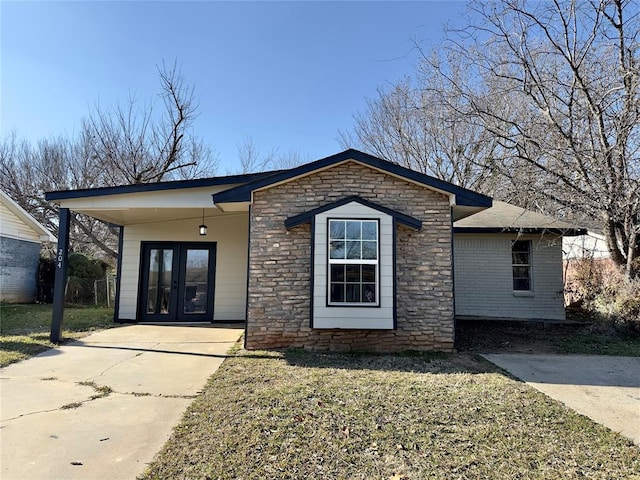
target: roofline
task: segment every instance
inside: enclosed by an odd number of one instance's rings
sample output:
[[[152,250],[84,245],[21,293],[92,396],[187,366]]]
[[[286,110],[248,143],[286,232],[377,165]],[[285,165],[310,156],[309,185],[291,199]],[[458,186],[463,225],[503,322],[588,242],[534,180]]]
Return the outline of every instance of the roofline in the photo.
[[[287,218],[284,223],[286,229],[288,230],[302,224],[309,223],[317,215],[352,202],[355,202],[386,214],[393,217],[399,223],[418,231],[422,229],[422,221],[416,218],[366,200],[357,196],[351,196],[322,206],[301,214]]]
[[[2,198],[4,203],[10,211],[38,233],[39,239],[41,241],[57,242],[57,238],[45,227],[40,223],[30,214],[24,209],[12,198],[2,190],[0,190],[0,195]]]
[[[508,233],[531,234],[553,234],[565,236],[573,236],[584,235],[588,230],[581,228],[562,228],[552,227],[552,228],[536,227],[458,227],[454,226],[453,233],[476,233],[485,234]]]
[[[214,203],[230,203],[251,201],[251,195],[253,191],[278,183],[287,181],[294,178],[350,160],[353,160],[389,173],[395,175],[406,178],[422,185],[455,195],[456,205],[467,206],[492,207],[492,198],[433,177],[420,173],[371,155],[354,149],[349,149],[337,154],[287,170],[272,173],[239,186],[212,195]]]
[[[187,180],[134,184],[115,186],[82,189],[53,191],[45,193],[45,199],[49,201],[94,197],[113,195],[146,192],[191,188],[206,187],[221,185],[251,182],[263,177],[271,175],[279,171],[264,172],[215,177]]]

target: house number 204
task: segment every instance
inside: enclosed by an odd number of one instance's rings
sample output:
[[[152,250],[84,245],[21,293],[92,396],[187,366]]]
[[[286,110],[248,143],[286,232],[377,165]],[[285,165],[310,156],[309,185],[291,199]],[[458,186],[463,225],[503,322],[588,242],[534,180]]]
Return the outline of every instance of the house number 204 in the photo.
[[[62,268],[64,253],[63,249],[58,249],[57,262],[57,268]]]

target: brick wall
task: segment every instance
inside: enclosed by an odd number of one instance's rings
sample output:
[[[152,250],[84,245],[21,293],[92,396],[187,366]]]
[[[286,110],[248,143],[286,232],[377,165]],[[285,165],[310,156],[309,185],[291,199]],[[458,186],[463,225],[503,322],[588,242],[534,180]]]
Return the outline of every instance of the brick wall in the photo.
[[[448,351],[452,349],[454,336],[453,313],[453,289],[451,265],[451,230],[449,201],[446,196],[354,162],[350,162],[262,191],[254,192],[251,217],[248,304],[247,347],[251,349],[302,347],[313,349],[393,351],[410,349]],[[287,231],[284,226],[284,219],[356,194],[367,200],[422,220],[423,228],[418,232],[403,226],[397,226],[396,260],[397,330],[310,329],[311,266],[311,225],[302,225]]]
[[[36,299],[36,278],[41,244],[34,242],[21,240],[5,237],[0,237],[0,301],[10,303],[33,303]]]

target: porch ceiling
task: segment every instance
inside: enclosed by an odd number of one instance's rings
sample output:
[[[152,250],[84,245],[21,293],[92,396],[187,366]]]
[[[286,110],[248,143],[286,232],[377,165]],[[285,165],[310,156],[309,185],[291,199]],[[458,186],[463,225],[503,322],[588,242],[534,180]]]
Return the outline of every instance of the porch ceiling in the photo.
[[[203,208],[137,208],[83,208],[71,209],[75,212],[87,215],[105,222],[123,226],[130,225],[176,221],[177,220],[192,220],[198,224],[202,223]],[[214,207],[204,208],[205,224],[207,219],[223,215],[225,214]]]

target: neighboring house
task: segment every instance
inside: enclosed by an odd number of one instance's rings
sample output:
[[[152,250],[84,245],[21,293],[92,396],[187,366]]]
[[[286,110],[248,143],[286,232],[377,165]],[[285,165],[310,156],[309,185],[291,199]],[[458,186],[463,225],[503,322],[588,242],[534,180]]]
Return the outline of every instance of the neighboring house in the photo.
[[[492,208],[454,222],[454,256],[456,315],[460,318],[466,317],[564,320],[565,316],[563,293],[562,258],[562,245],[563,235],[575,235],[582,232],[569,224],[504,202],[494,201]]]
[[[4,192],[0,190],[0,301],[7,303],[31,303],[36,300],[37,286],[36,279],[42,242],[57,242],[56,238]]]
[[[487,210],[492,204],[491,198],[407,169],[356,150],[350,150],[288,170],[217,178],[48,193],[47,198],[61,206],[60,225],[67,224],[70,209],[120,226],[120,252],[115,320],[120,322],[199,321],[246,321],[246,348],[306,347],[318,349],[421,350],[451,350],[454,343],[454,223]],[[529,253],[511,248],[511,240],[499,252],[472,242],[481,235],[505,235],[516,240],[516,234],[492,228],[491,232],[469,232],[470,245],[459,247],[469,258],[489,254],[491,263],[506,263],[515,277],[492,278],[490,283],[516,297],[527,287],[528,304],[495,304],[487,311],[466,306],[465,315],[477,315],[559,318],[562,307],[562,296],[557,299],[559,307],[551,309],[541,287],[547,276],[537,277],[538,244],[544,236],[538,227],[517,248],[530,245]],[[466,295],[480,295],[472,284],[456,281],[456,304]],[[529,270],[513,267],[512,258],[529,262]],[[60,234],[59,255],[66,255],[67,237]],[[561,255],[554,255],[557,277],[561,279]],[[476,268],[469,266],[465,274],[479,277]],[[545,304],[541,309],[531,308],[538,300]],[[552,230],[553,239],[559,242],[558,231]],[[563,224],[568,234],[577,232]],[[54,325],[61,319],[54,315]]]
[[[604,235],[588,230],[585,234],[563,238],[563,259],[566,261],[586,258],[597,260],[610,258],[610,253]]]
[[[563,255],[564,265],[563,269],[565,290],[565,304],[572,308],[582,308],[584,299],[584,288],[593,282],[599,282],[603,278],[613,273],[616,267],[612,260],[605,236],[591,231],[587,232],[581,235],[563,238]]]

